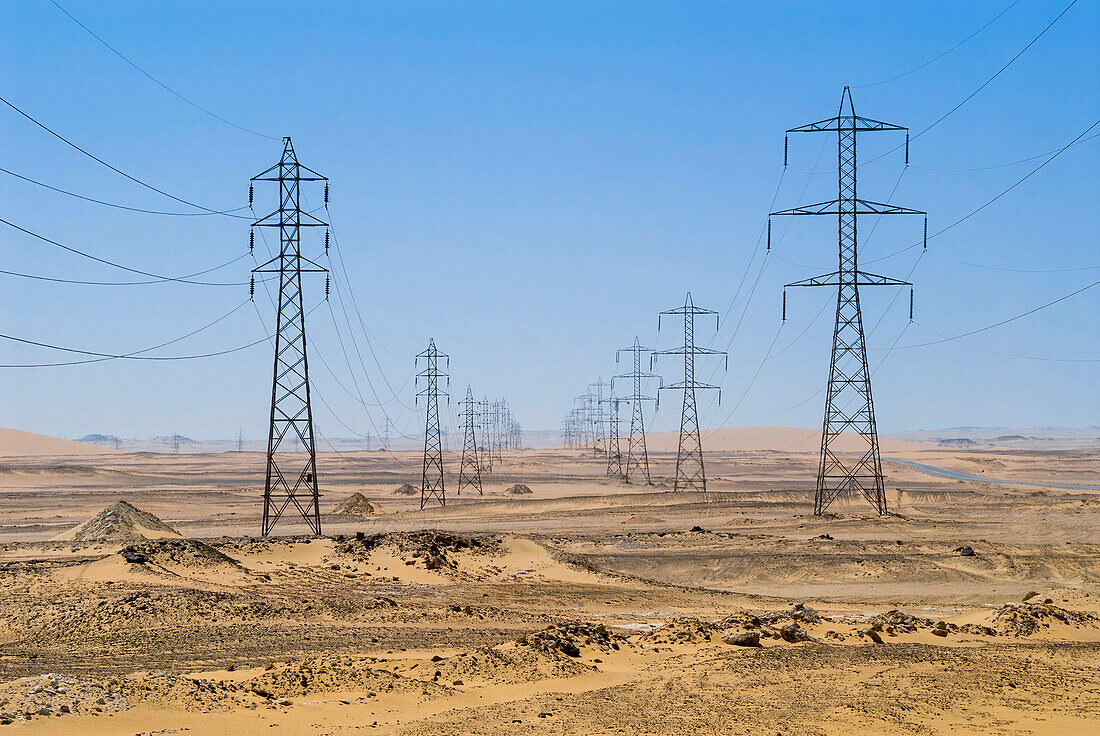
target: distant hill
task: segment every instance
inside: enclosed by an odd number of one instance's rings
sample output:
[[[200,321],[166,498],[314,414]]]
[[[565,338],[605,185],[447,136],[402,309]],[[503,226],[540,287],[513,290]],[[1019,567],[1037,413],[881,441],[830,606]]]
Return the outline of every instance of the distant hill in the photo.
[[[923,443],[941,447],[965,449],[985,449],[1058,450],[1100,448],[1100,426],[1090,426],[1075,428],[1049,427],[1020,428],[964,426],[927,430],[916,430],[893,433],[887,436],[892,439]]]

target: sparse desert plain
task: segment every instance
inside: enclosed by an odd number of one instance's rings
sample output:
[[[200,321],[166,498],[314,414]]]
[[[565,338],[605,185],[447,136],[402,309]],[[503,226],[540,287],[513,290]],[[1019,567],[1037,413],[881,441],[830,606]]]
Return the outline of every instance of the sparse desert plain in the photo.
[[[721,430],[707,438],[711,497],[671,491],[675,438],[651,437],[653,485],[608,481],[602,456],[562,449],[510,452],[484,482],[485,495],[457,494],[449,473],[447,507],[419,509],[418,496],[394,491],[420,482],[417,453],[358,452],[320,456],[324,537],[308,538],[304,524],[287,515],[270,539],[258,539],[263,455],[252,453],[201,455],[132,454],[3,435],[9,449],[0,466],[0,733],[39,734],[649,734],[1096,734],[1100,717],[1100,464],[1093,451],[971,451],[884,442],[891,516],[878,518],[862,499],[841,499],[820,519],[811,515],[817,434],[809,430]]]

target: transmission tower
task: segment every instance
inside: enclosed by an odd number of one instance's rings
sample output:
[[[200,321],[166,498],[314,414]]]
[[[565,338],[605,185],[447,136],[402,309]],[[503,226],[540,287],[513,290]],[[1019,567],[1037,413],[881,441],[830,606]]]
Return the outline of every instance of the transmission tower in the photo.
[[[255,273],[278,273],[279,293],[264,499],[262,535],[267,536],[286,510],[293,505],[316,535],[321,534],[313,420],[310,397],[302,284],[302,272],[328,272],[324,268],[301,255],[300,238],[302,227],[328,227],[326,223],[300,208],[300,182],[327,181],[325,177],[299,164],[290,138],[286,136],[281,161],[255,177],[251,181],[271,181],[279,184],[279,208],[270,214],[252,223],[252,227],[271,227],[280,229],[280,254],[253,270],[253,292]],[[304,446],[307,454],[305,461],[295,455],[279,454],[286,438]],[[324,200],[327,206],[328,191],[326,182]],[[250,184],[250,206],[252,202],[252,188]]]
[[[606,418],[604,411],[604,406],[606,402],[604,398],[604,388],[610,389],[610,384],[603,382],[601,376],[594,383],[589,385],[589,394],[593,395],[592,420],[594,432],[593,441],[593,447],[596,454],[603,455],[607,453],[607,444],[605,432]]]
[[[660,355],[682,355],[684,360],[684,381],[663,386],[658,390],[679,390],[683,392],[683,402],[674,487],[674,491],[693,489],[701,492],[706,500],[706,479],[697,410],[696,390],[718,390],[720,403],[721,392],[720,387],[695,381],[695,355],[719,355],[726,356],[726,352],[696,346],[694,337],[696,316],[715,315],[715,329],[718,329],[718,312],[695,307],[689,291],[686,297],[684,306],[660,313],[658,327],[660,331],[662,316],[673,315],[682,317],[684,330],[684,347],[661,351],[654,354],[654,358]],[[728,355],[726,359],[728,370]]]
[[[433,339],[430,339],[428,348],[416,356],[417,361],[424,360],[425,368],[417,374],[417,383],[424,379],[425,388],[417,393],[417,400],[423,396],[426,404],[426,418],[420,508],[423,509],[427,502],[432,499],[438,500],[441,506],[446,506],[443,464],[442,437],[440,429],[439,410],[439,395],[448,396],[447,392],[439,390],[439,378],[449,378],[448,374],[439,369],[439,359],[443,358],[449,366],[449,356],[438,352]]]
[[[908,162],[908,128],[855,115],[849,87],[844,87],[839,112],[835,117],[791,129],[786,133],[827,132],[836,133],[838,148],[838,197],[834,200],[771,213],[775,215],[829,215],[838,217],[839,269],[831,273],[788,284],[783,287],[837,286],[837,305],[824,416],[814,513],[819,516],[843,492],[860,492],[882,516],[887,514],[887,509],[859,295],[859,286],[913,286],[910,282],[860,271],[858,267],[857,222],[859,215],[924,215],[927,234],[926,212],[857,198],[857,133],[903,130],[906,134],[906,166]],[[834,440],[845,432],[857,434],[864,442],[863,451],[848,455],[834,449]]]
[[[382,449],[389,450],[391,446],[390,444],[391,434],[394,429],[394,426],[390,418],[386,416],[383,422],[381,441],[382,441]]]
[[[502,399],[492,402],[491,412],[492,432],[492,442],[490,448],[490,453],[495,455],[494,465],[503,465],[502,446],[504,440],[503,433],[503,424],[506,402]]]
[[[619,425],[619,400],[612,394],[606,400],[609,409],[608,416],[608,427],[607,478],[620,478],[623,474],[622,458],[620,446]]]
[[[647,396],[643,394],[643,382],[648,379],[662,379],[658,374],[642,372],[641,367],[641,357],[643,353],[654,353],[653,349],[641,346],[637,336],[634,345],[616,351],[616,362],[619,362],[621,352],[631,352],[633,357],[633,369],[631,373],[612,377],[612,392],[615,379],[631,379],[633,386],[631,397],[623,400],[631,403],[632,413],[628,450],[624,475],[629,480],[635,473],[640,472],[644,475],[647,484],[651,482],[645,436],[643,413],[643,401],[656,401],[656,396]]]
[[[481,448],[482,452],[479,455],[479,462],[487,472],[493,472],[493,460],[491,450],[491,438],[490,403],[486,395],[478,404],[479,414],[479,420],[477,426],[481,432],[482,444]]]
[[[473,397],[472,389],[468,386],[466,397],[460,404],[462,411],[459,416],[463,423],[464,431],[464,438],[457,492],[459,496],[464,487],[474,488],[479,494],[483,495],[481,475],[475,432],[476,420],[481,413],[477,411],[478,403]]]
[[[236,446],[237,452],[243,452],[244,448],[244,429],[239,429],[236,434]]]

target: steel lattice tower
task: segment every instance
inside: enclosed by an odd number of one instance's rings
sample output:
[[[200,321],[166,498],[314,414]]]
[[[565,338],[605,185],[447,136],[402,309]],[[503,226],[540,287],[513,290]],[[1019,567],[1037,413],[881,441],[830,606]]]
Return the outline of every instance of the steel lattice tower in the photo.
[[[459,403],[462,408],[460,415],[464,429],[464,438],[457,492],[459,496],[464,487],[474,488],[479,494],[483,495],[481,472],[475,433],[476,420],[480,414],[477,410],[478,402],[473,398],[472,390],[469,386],[464,400]]]
[[[886,501],[859,295],[859,286],[913,286],[909,282],[859,271],[857,224],[859,215],[927,215],[922,211],[860,199],[857,195],[857,133],[890,131],[906,132],[906,166],[908,162],[908,128],[855,115],[849,87],[845,87],[838,113],[835,117],[791,129],[786,133],[827,132],[836,133],[838,148],[838,197],[834,200],[771,213],[775,215],[832,215],[838,218],[839,267],[838,271],[785,285],[789,287],[837,286],[837,306],[822,434],[814,513],[819,516],[843,492],[857,492],[865,496],[881,516],[887,514]],[[847,431],[863,438],[865,450],[850,456],[834,450],[833,441]]]
[[[310,394],[302,284],[302,272],[328,272],[324,268],[302,256],[300,237],[302,227],[328,227],[326,223],[300,208],[300,182],[328,181],[325,177],[298,163],[290,137],[285,137],[281,161],[250,180],[278,182],[280,198],[278,210],[252,223],[252,227],[271,227],[279,229],[280,247],[278,255],[254,269],[253,273],[278,273],[279,294],[274,342],[275,349],[262,526],[262,535],[266,537],[290,505],[297,510],[315,535],[320,535],[319,493],[316,471],[316,452]],[[302,444],[307,455],[305,460],[284,450],[282,445],[286,439]],[[326,183],[325,202],[328,200]]]
[[[612,377],[612,391],[614,391],[614,379],[632,379],[632,393],[630,399],[623,399],[631,404],[632,413],[627,457],[624,472],[625,477],[629,480],[637,471],[644,475],[646,483],[651,482],[646,444],[643,411],[643,401],[656,401],[656,397],[643,395],[643,381],[647,379],[662,379],[658,374],[642,372],[641,367],[641,357],[643,353],[654,353],[653,349],[641,346],[637,336],[634,345],[616,351],[616,362],[619,362],[621,352],[631,352],[633,357],[633,369],[631,373]]]
[[[491,404],[485,395],[479,405],[480,410],[480,428],[482,429],[483,447],[485,451],[481,456],[485,461],[485,468],[489,473],[493,473],[492,438],[491,413]]]
[[[672,315],[683,317],[684,339],[683,347],[653,353],[655,358],[660,355],[682,355],[684,360],[684,381],[663,386],[659,390],[683,390],[683,402],[674,486],[674,491],[693,489],[701,491],[706,500],[706,479],[696,400],[696,390],[718,390],[720,403],[721,392],[720,387],[695,381],[695,355],[721,355],[726,356],[726,352],[695,346],[694,325],[697,316],[714,315],[716,331],[718,327],[718,312],[695,307],[689,291],[686,297],[684,306],[660,313],[658,327],[660,331],[661,316]]]
[[[612,394],[606,401],[609,407],[608,418],[608,429],[607,478],[617,478],[623,475],[622,457],[620,447],[619,424],[619,400]]]
[[[390,450],[390,444],[391,432],[394,428],[393,423],[387,415],[384,419],[381,439],[382,441],[382,449],[386,450]]]
[[[610,384],[603,382],[601,376],[594,383],[589,385],[588,392],[593,398],[591,422],[594,430],[592,446],[596,454],[605,454],[607,450],[607,439],[605,435],[606,416],[604,412],[604,406],[606,402],[604,398],[604,388],[610,388]]]
[[[449,364],[449,356],[438,352],[434,339],[430,339],[428,348],[416,356],[417,361],[424,360],[425,368],[417,374],[417,382],[424,380],[425,388],[417,393],[417,401],[421,397],[425,397],[426,417],[420,507],[422,510],[430,499],[438,500],[441,506],[446,505],[443,460],[442,439],[439,416],[439,395],[449,395],[439,389],[439,378],[449,378],[448,374],[439,368],[439,358],[444,359]]]

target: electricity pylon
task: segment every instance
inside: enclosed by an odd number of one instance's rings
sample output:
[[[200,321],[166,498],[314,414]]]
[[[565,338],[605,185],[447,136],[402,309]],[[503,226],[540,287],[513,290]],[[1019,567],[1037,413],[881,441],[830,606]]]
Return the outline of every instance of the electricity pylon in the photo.
[[[479,426],[482,431],[483,447],[485,451],[481,456],[484,461],[485,469],[492,474],[493,470],[493,459],[491,450],[492,444],[491,404],[486,396],[483,396],[483,400],[479,402],[480,416],[480,421]]]
[[[394,428],[394,426],[390,418],[386,416],[383,421],[382,436],[381,438],[382,442],[382,449],[386,450],[390,450],[390,443],[391,433]]]
[[[718,329],[718,312],[695,307],[689,291],[683,307],[664,311],[659,314],[658,330],[661,330],[661,316],[674,315],[682,317],[684,329],[684,346],[654,353],[654,360],[660,355],[682,355],[684,360],[684,381],[663,386],[658,390],[680,390],[684,393],[674,486],[674,491],[693,489],[701,491],[706,501],[707,495],[705,470],[697,410],[696,390],[718,390],[720,403],[721,387],[695,381],[695,355],[726,355],[726,366],[728,370],[728,357],[725,352],[696,346],[694,336],[694,325],[696,317],[706,315],[715,315],[715,329]]]
[[[475,426],[477,418],[480,414],[477,410],[478,402],[473,398],[472,390],[469,386],[464,400],[459,403],[462,408],[460,415],[464,429],[464,438],[457,492],[459,496],[464,487],[474,488],[479,494],[483,495],[481,475],[475,432]]]
[[[442,436],[440,431],[439,408],[439,395],[448,396],[447,392],[439,390],[439,378],[449,378],[448,374],[439,368],[439,358],[444,359],[449,367],[449,356],[438,352],[434,339],[430,339],[428,348],[416,356],[417,361],[425,360],[425,368],[417,374],[417,383],[424,379],[425,388],[417,393],[417,403],[420,397],[425,397],[426,417],[420,506],[422,510],[430,499],[436,499],[442,507],[446,505],[443,463]]]
[[[603,382],[601,376],[594,383],[589,385],[587,393],[593,397],[591,422],[594,430],[593,437],[593,449],[596,454],[603,454],[607,452],[605,432],[606,417],[604,411],[604,388],[610,388],[610,384]]]
[[[507,403],[503,398],[492,403],[493,443],[489,452],[495,453],[495,464],[499,465],[503,465],[502,447],[504,440],[504,419]]]
[[[607,477],[612,478],[618,478],[623,475],[623,471],[619,432],[619,400],[612,394],[606,400],[609,409],[608,414],[608,428]]]
[[[629,480],[635,473],[640,472],[644,475],[647,484],[651,482],[645,436],[643,413],[643,401],[656,401],[656,396],[646,396],[643,392],[643,381],[650,379],[658,379],[663,384],[659,375],[641,371],[641,357],[643,353],[654,353],[653,349],[641,346],[637,336],[634,345],[616,351],[616,360],[618,364],[622,352],[631,352],[633,357],[633,369],[631,373],[612,377],[612,392],[615,379],[632,379],[632,390],[631,398],[621,399],[631,404],[632,413],[627,457],[623,475]]]
[[[278,255],[254,269],[253,273],[278,273],[279,294],[275,336],[275,349],[265,482],[262,535],[266,537],[290,505],[297,510],[316,536],[321,534],[313,417],[311,408],[302,284],[302,272],[328,272],[301,254],[301,227],[327,227],[327,223],[300,208],[300,182],[328,181],[325,177],[298,163],[290,137],[285,137],[281,161],[255,177],[251,181],[273,181],[279,184],[279,208],[252,223],[252,227],[279,228],[280,246]],[[287,438],[296,446],[300,442],[307,454],[304,461],[295,454],[280,453]],[[328,193],[326,182],[324,200],[327,207]],[[250,184],[250,206],[252,202],[252,188]]]
[[[860,271],[858,266],[857,223],[859,215],[927,215],[922,211],[857,198],[857,164],[856,145],[858,132],[906,131],[906,166],[908,162],[908,128],[855,115],[850,90],[845,86],[839,110],[835,117],[790,129],[786,133],[827,132],[836,133],[838,148],[838,197],[833,200],[771,213],[771,216],[832,215],[838,218],[839,269],[831,273],[787,284],[783,287],[837,286],[837,305],[823,425],[814,514],[819,516],[843,492],[859,492],[872,504],[880,515],[888,514],[886,500],[859,295],[859,286],[913,286],[910,282]],[[863,450],[850,456],[834,449],[834,441],[844,432],[856,433],[863,441]]]

